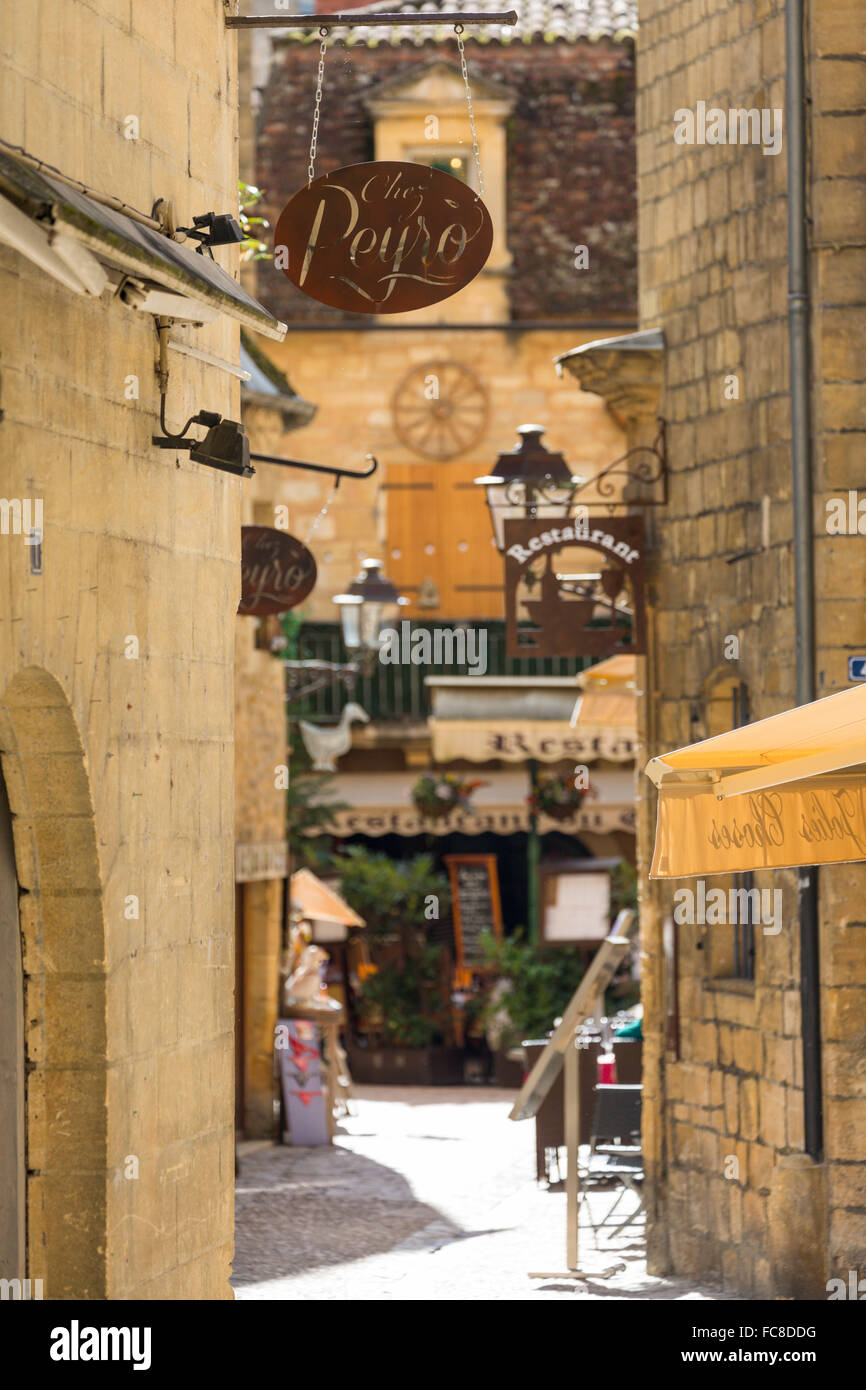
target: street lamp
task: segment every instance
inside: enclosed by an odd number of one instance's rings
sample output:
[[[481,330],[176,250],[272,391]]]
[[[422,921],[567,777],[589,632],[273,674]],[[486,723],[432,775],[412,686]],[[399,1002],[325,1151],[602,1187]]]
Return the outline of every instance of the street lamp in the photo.
[[[353,693],[358,677],[368,673],[383,645],[388,618],[385,610],[408,605],[411,600],[398,595],[397,588],[382,574],[381,561],[365,559],[361,572],[344,593],[336,595],[332,601],[339,606],[343,641],[350,659],[343,664],[317,659],[287,660],[283,663],[286,674],[287,697],[290,702],[304,699],[337,682],[342,683],[348,694]]]
[[[334,596],[333,601],[339,608],[344,643],[348,652],[354,657],[368,658],[379,651],[384,641],[387,622],[386,610],[408,605],[409,599],[399,595],[395,585],[383,575],[381,561],[367,558],[363,563],[361,572],[345,592]]]
[[[575,494],[585,483],[585,479],[574,477],[562,454],[549,451],[542,442],[545,427],[535,424],[524,424],[517,429],[519,444],[512,450],[499,455],[492,474],[474,479],[475,485],[485,487],[497,550],[504,554],[504,526],[506,520],[567,516]]]
[[[549,451],[542,442],[545,427],[535,424],[525,424],[517,428],[518,444],[513,450],[499,455],[492,474],[474,480],[476,485],[484,487],[493,529],[494,542],[502,555],[505,551],[505,521],[510,520],[558,518],[568,517],[576,493],[585,485],[585,480],[573,476],[562,454]],[[541,848],[537,811],[530,809],[527,850],[528,927],[530,943],[538,944],[540,924],[540,868]],[[538,765],[536,759],[529,758],[528,768],[531,799],[538,791]]]

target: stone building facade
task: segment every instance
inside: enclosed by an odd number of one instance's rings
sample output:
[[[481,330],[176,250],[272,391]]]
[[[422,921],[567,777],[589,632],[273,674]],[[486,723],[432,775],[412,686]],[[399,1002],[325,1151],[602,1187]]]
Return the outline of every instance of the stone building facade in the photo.
[[[8,810],[1,835],[4,924],[3,1148],[3,1276],[42,1279],[45,1298],[230,1299],[233,1198],[233,691],[235,615],[240,591],[241,479],[192,461],[188,451],[153,447],[160,430],[154,314],[133,309],[145,288],[121,298],[122,276],[95,292],[77,292],[49,244],[50,206],[33,221],[3,165],[2,328],[3,485],[5,500],[40,499],[41,549],[2,527],[0,554],[5,600],[0,613],[0,756]],[[179,225],[197,213],[237,211],[237,91],[235,43],[218,0],[170,0],[161,5],[76,0],[40,8],[10,0],[3,22],[3,157],[14,147],[148,216],[158,198],[173,202]],[[200,408],[239,418],[238,382],[230,373],[171,350],[165,426],[174,433]],[[237,362],[238,323],[196,304],[170,326],[171,340]],[[68,263],[98,288],[110,238],[95,253],[60,237]],[[236,276],[237,248],[216,247],[214,260]]]
[[[783,0],[686,5],[643,0],[638,52],[638,140],[641,327],[662,330],[652,350],[569,364],[590,389],[632,391],[631,438],[636,440],[657,409],[668,420],[669,501],[649,518],[650,648],[645,664],[642,737],[648,757],[797,705],[792,527],[791,408],[788,341],[787,126],[779,154],[745,144],[676,143],[677,112],[705,107],[785,110],[786,64]],[[754,887],[782,890],[783,920],[777,935],[756,926],[751,943],[732,926],[673,925],[673,893],[695,881],[648,882],[655,825],[655,791],[643,777],[638,791],[645,1018],[644,1139],[648,1171],[649,1253],[653,1270],[717,1278],[748,1297],[826,1298],[826,1280],[866,1267],[866,938],[863,921],[866,866],[822,867],[819,878],[821,1066],[823,1093],[823,1153],[805,1153],[801,973],[797,872],[754,873]],[[848,685],[848,656],[866,646],[863,594],[866,558],[862,536],[827,534],[827,503],[862,482],[866,270],[861,231],[866,165],[862,122],[866,12],[854,0],[809,6],[804,34],[807,82],[808,210],[817,698]]]

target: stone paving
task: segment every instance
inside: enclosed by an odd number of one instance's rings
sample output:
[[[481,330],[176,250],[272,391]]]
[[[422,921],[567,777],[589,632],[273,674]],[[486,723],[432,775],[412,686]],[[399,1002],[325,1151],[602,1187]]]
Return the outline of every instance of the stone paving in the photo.
[[[535,1183],[534,1122],[513,1123],[507,1117],[516,1093],[487,1087],[405,1088],[357,1087],[350,1117],[341,1121],[333,1146],[315,1149],[249,1144],[240,1146],[233,1284],[237,1299],[378,1300],[724,1299],[721,1290],[651,1277],[646,1272],[641,1218],[614,1237],[600,1231],[596,1239],[584,1211],[581,1222],[580,1268],[590,1277],[578,1282],[555,1277],[565,1269],[566,1200],[564,1192]],[[614,1201],[615,1191],[595,1190],[589,1198],[596,1224]],[[628,1194],[618,1207],[624,1216],[637,1200]],[[531,1271],[554,1277],[530,1279]]]

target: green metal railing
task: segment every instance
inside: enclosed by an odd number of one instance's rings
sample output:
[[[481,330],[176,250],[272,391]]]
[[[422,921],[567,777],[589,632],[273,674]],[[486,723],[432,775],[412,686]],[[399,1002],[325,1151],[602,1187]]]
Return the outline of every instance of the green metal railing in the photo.
[[[431,709],[430,691],[425,685],[425,678],[434,675],[471,675],[468,666],[427,664],[422,665],[377,663],[370,674],[359,678],[353,695],[348,695],[341,683],[335,683],[301,701],[293,701],[289,707],[292,717],[336,721],[347,699],[353,699],[360,703],[372,719],[413,723],[426,721]],[[588,658],[513,659],[505,655],[505,622],[465,624],[475,629],[487,628],[487,664],[485,676],[572,676],[591,663]],[[305,623],[285,656],[295,659],[345,663],[350,659],[343,645],[339,623]],[[434,623],[412,621],[412,631],[456,628],[458,623],[444,619]]]

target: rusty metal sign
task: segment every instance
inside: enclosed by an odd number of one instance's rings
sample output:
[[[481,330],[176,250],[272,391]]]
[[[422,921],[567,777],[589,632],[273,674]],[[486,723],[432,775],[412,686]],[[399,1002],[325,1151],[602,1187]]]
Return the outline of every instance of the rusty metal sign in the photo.
[[[294,195],[276,222],[273,263],[306,295],[334,308],[369,314],[401,313],[438,303],[467,285],[485,265],[492,247],[493,227],[486,205],[464,182],[442,171],[409,162],[372,162],[343,167],[317,179]]]
[[[317,576],[317,567],[312,553],[299,541],[287,533],[274,528],[259,526],[242,526],[242,595],[237,614],[247,616],[263,616],[281,613],[291,609],[303,601],[313,589]]]
[[[511,658],[591,655],[600,658],[616,654],[643,653],[646,649],[645,629],[643,523],[642,517],[581,517],[577,519],[511,519],[505,521],[506,654]]]

